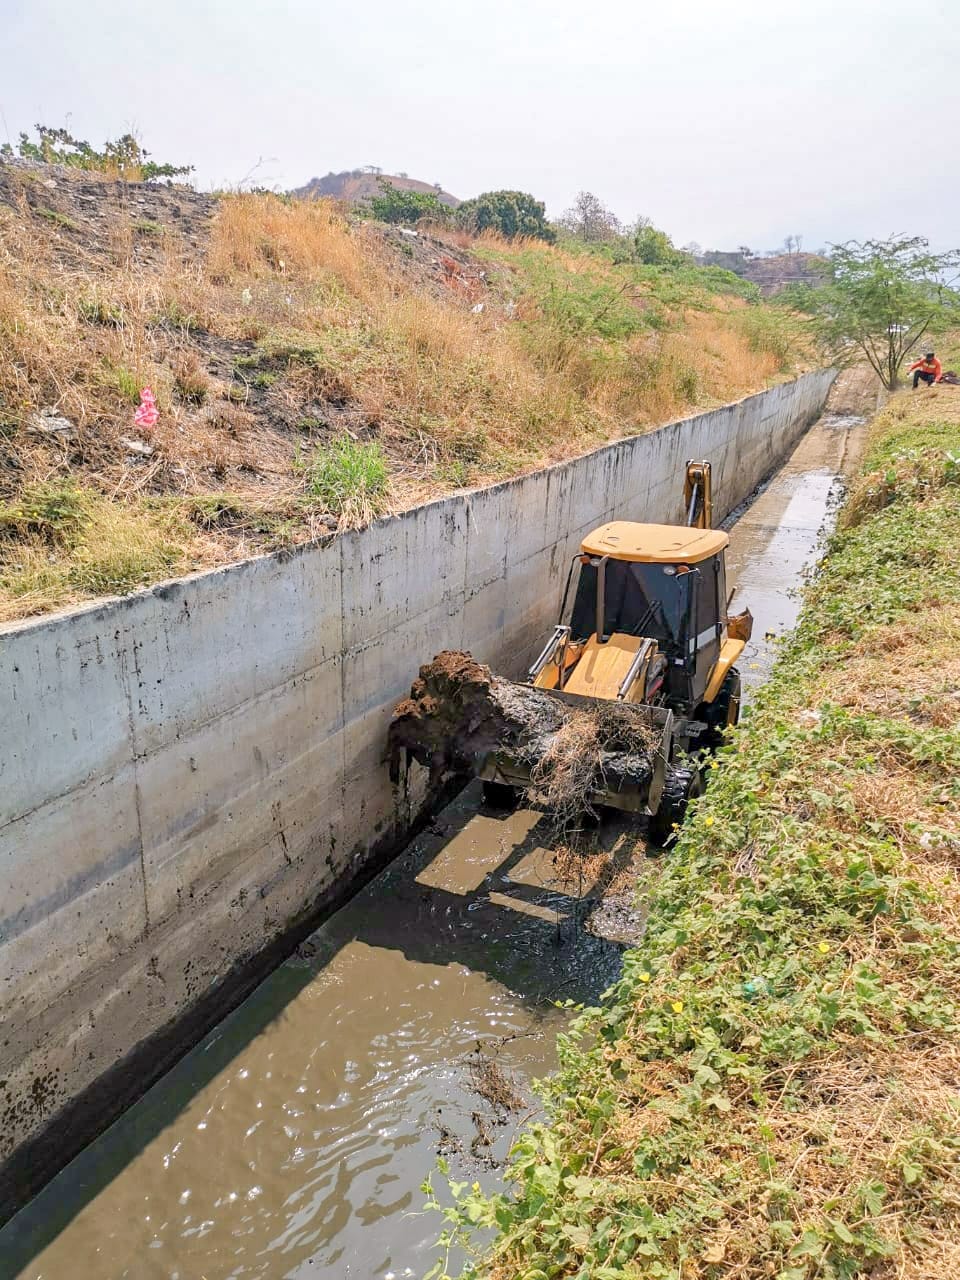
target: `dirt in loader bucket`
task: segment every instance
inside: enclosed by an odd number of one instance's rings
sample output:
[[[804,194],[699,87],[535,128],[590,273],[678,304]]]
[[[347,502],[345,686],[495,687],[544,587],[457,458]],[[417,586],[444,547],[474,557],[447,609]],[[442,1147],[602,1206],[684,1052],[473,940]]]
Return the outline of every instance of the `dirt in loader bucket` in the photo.
[[[438,785],[447,775],[474,775],[490,752],[500,752],[530,771],[530,796],[548,807],[558,820],[577,821],[589,808],[592,793],[649,784],[659,733],[642,708],[589,701],[574,706],[542,690],[501,679],[467,653],[446,650],[422,667],[408,698],[397,704],[389,732],[391,778],[399,782],[403,760],[412,758],[430,771],[430,785]]]

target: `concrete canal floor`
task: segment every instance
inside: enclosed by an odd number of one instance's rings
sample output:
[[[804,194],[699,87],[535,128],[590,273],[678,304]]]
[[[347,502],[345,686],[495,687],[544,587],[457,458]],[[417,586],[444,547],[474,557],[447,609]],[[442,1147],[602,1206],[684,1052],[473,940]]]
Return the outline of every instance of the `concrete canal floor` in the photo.
[[[421,1181],[444,1153],[455,1175],[494,1186],[513,1132],[536,1107],[528,1083],[554,1064],[554,1042],[567,1017],[555,1001],[594,1001],[619,972],[621,948],[643,928],[634,886],[656,876],[658,863],[638,852],[625,823],[605,825],[593,838],[593,852],[584,862],[555,849],[548,817],[528,808],[505,817],[482,811],[475,783],[437,817],[432,827],[329,921],[0,1233],[0,1280],[121,1280],[289,1280],[420,1276],[431,1265],[439,1221],[422,1215]],[[795,622],[804,573],[840,492],[839,478],[860,447],[863,420],[827,414],[732,527],[727,581],[737,589],[732,609],[750,605],[756,636],[741,663],[747,693],[765,678],[775,654],[774,639]]]

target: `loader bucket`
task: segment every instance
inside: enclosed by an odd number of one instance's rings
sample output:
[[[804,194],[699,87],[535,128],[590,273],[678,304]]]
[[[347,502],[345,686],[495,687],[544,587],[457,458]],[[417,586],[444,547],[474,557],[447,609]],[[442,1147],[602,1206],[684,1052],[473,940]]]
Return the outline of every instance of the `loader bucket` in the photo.
[[[594,783],[583,796],[586,804],[651,816],[657,812],[664,786],[667,766],[671,756],[675,717],[669,709],[635,704],[616,704],[616,713],[620,720],[616,742],[602,752]],[[542,764],[525,752],[522,756],[500,747],[486,756],[479,770],[480,779],[535,793],[543,782]],[[592,710],[602,717],[611,715],[610,701],[555,690],[541,691],[574,712]],[[637,724],[635,742],[629,741],[629,721],[632,716]],[[651,729],[655,731],[652,750],[649,745]]]

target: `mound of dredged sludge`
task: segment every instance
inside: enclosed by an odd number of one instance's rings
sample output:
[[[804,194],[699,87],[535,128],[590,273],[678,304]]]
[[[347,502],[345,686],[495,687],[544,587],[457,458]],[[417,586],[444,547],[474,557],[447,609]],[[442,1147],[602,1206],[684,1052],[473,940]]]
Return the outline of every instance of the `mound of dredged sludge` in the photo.
[[[402,762],[411,758],[429,770],[432,784],[451,774],[472,775],[491,752],[499,752],[530,771],[534,791],[549,805],[586,801],[591,792],[646,784],[652,773],[652,756],[658,736],[644,709],[617,703],[563,700],[543,690],[501,679],[464,651],[443,651],[421,668],[408,696],[395,707],[388,737],[393,780],[399,780]]]

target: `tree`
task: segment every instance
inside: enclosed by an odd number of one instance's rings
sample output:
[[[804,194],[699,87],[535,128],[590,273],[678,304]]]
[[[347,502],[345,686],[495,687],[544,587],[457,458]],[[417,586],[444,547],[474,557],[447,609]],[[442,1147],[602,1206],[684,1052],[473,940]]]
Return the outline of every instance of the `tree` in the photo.
[[[427,216],[439,220],[449,217],[449,212],[434,192],[420,192],[396,189],[388,179],[379,176],[378,183],[380,195],[371,197],[369,202],[372,215],[380,221],[395,224],[412,224]]]
[[[960,250],[932,253],[927,238],[901,236],[883,240],[853,241],[831,246],[827,259],[829,283],[814,291],[810,301],[819,342],[832,359],[846,361],[858,352],[865,356],[888,390],[896,389],[902,364],[913,347],[925,334],[938,332],[960,317],[960,297],[950,277],[960,266]]]
[[[38,137],[34,142],[26,132],[20,133],[16,152],[20,157],[44,163],[60,164],[69,167],[102,172],[130,181],[150,181],[158,178],[184,176],[193,171],[193,166],[153,162],[135,134],[127,133],[114,140],[107,140],[99,152],[86,141],[77,139],[64,128],[54,128],[38,124],[34,128]],[[14,152],[11,144],[5,143],[0,148],[0,155],[13,156]]]
[[[503,190],[483,193],[461,204],[457,211],[457,220],[467,229],[478,232],[491,229],[508,239],[523,237],[536,238],[550,242],[557,238],[554,229],[546,222],[545,205],[526,192]]]
[[[574,235],[588,243],[596,243],[610,240],[622,233],[623,229],[616,215],[606,208],[596,196],[589,192],[579,192],[571,208],[566,211],[561,220],[561,225]]]
[[[634,234],[634,259],[645,264],[662,266],[679,265],[685,256],[674,247],[671,239],[667,233],[654,227],[650,219],[645,217],[639,217],[635,223]]]

